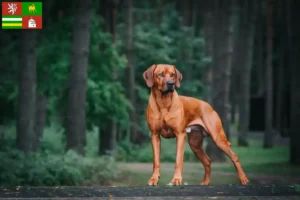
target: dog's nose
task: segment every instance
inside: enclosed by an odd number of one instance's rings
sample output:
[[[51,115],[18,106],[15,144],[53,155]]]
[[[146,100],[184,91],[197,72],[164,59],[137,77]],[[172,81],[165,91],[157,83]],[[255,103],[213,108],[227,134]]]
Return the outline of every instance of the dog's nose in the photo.
[[[170,87],[174,86],[174,82],[172,81],[167,81],[166,83],[168,87]]]

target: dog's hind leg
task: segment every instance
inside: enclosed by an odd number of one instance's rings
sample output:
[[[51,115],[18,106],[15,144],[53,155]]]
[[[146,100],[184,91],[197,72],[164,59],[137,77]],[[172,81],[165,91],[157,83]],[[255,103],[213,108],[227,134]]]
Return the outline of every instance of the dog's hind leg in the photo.
[[[221,120],[218,114],[210,107],[210,106],[206,108],[205,112],[202,116],[203,121],[205,125],[207,131],[216,145],[230,158],[234,165],[236,169],[238,178],[243,185],[245,185],[249,182],[247,177],[242,167],[237,155],[231,150],[231,145],[226,136],[223,128]]]
[[[199,184],[201,185],[209,185],[210,183],[211,162],[211,160],[210,159],[204,151],[203,148],[203,136],[202,131],[205,131],[203,130],[191,130],[191,132],[186,134],[188,134],[188,142],[190,146],[195,155],[202,163],[204,167],[205,172],[204,176],[204,180]]]

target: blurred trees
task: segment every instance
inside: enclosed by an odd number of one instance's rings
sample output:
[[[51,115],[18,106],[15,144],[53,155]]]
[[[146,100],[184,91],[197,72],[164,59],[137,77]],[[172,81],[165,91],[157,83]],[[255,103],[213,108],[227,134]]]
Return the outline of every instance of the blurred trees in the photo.
[[[266,90],[265,95],[265,126],[264,145],[263,143],[264,148],[271,148],[273,145],[273,95],[274,91],[273,86],[273,36],[273,14],[274,10],[273,5],[273,0],[267,0],[266,7],[266,20],[267,30],[266,57],[266,70],[265,75],[266,81],[265,79],[266,87],[265,85]]]
[[[133,58],[134,54],[133,49],[134,25],[134,21],[133,20],[134,16],[133,9],[134,9],[133,0],[128,0],[126,5],[127,9],[126,26],[126,54],[127,58],[128,74],[127,80],[128,90],[128,95],[132,108],[130,112],[130,124],[131,122],[130,131],[130,140],[133,144],[138,142],[137,121],[137,115],[135,106],[136,104],[136,94],[135,89],[136,85],[135,76],[135,72]]]
[[[112,35],[112,42],[115,43],[117,34],[116,31],[116,24],[118,9],[118,4],[114,1],[105,0],[101,1],[100,6],[99,13],[103,20],[102,25],[98,28]],[[104,155],[110,153],[115,150],[116,136],[117,129],[117,125],[116,121],[111,118],[110,118],[106,124],[103,124],[102,120],[99,121],[99,153],[100,155]],[[100,43],[99,46],[99,54],[101,54],[101,52],[106,50],[106,47]],[[114,67],[112,71],[113,75],[112,79],[113,77],[115,80],[116,73]],[[111,134],[105,134],[103,133],[108,133],[107,132]]]
[[[300,103],[299,76],[300,71],[299,64],[299,60],[300,52],[298,47],[300,40],[300,29],[298,25],[296,20],[299,15],[298,9],[300,5],[299,1],[294,0],[290,0],[285,2],[285,6],[282,7],[286,9],[287,19],[287,23],[286,21],[287,26],[288,52],[289,52],[288,57],[288,73],[291,80],[289,84],[289,91],[291,96],[290,99],[290,143],[291,141],[290,148],[290,163],[300,165],[300,150],[298,142],[300,138],[298,121],[300,114]]]
[[[213,50],[212,59],[213,57],[212,74],[211,103],[213,107],[219,115],[222,120],[223,126],[225,131],[228,136],[230,131],[229,129],[230,125],[229,116],[229,92],[231,76],[233,41],[234,14],[233,6],[235,6],[235,0],[228,0],[224,1],[220,0],[221,1],[215,1],[211,4],[213,12]],[[225,161],[224,154],[210,141],[207,147],[207,152],[210,157],[214,160],[221,161]]]
[[[17,133],[16,144],[19,149],[25,152],[28,152],[32,150],[32,145],[34,137],[35,120],[36,102],[36,63],[37,57],[36,48],[37,36],[37,32],[34,33],[24,30],[19,34],[21,34],[20,54],[20,59],[18,71],[19,71],[18,83],[18,95],[17,129]]]
[[[83,154],[86,141],[86,110],[85,106],[86,99],[87,73],[89,52],[90,34],[91,30],[92,0],[86,0],[83,6],[79,6],[77,11],[75,15],[75,22],[73,26],[72,41],[70,52],[70,66],[69,71],[68,94],[67,119],[67,149],[75,149],[78,153]],[[77,5],[80,5],[81,1],[77,0]]]
[[[239,30],[236,40],[236,62],[234,67],[239,72],[234,74],[239,77],[239,92],[240,92],[239,97],[239,128],[238,145],[243,146],[248,146],[247,135],[249,131],[250,113],[251,81],[251,74],[253,63],[253,59],[255,38],[255,34],[256,24],[258,24],[260,19],[258,17],[259,10],[261,6],[254,1],[240,1],[239,24],[238,30]],[[238,85],[238,82],[233,83]],[[234,80],[238,79],[236,76]]]
[[[172,63],[183,73],[183,83],[178,93],[206,100],[212,105],[221,117],[226,134],[233,139],[238,135],[238,145],[248,146],[247,138],[250,130],[250,112],[255,105],[250,102],[257,97],[263,102],[257,115],[264,116],[264,147],[271,147],[275,129],[282,134],[291,133],[291,162],[299,163],[299,148],[295,142],[299,136],[295,125],[299,110],[297,103],[299,84],[297,80],[298,32],[295,10],[299,7],[297,0],[276,1],[272,0],[261,1],[239,0],[160,0],[156,1],[116,0],[86,1],[81,7],[69,6],[70,1],[54,1],[45,3],[45,25],[42,31],[1,31],[0,104],[3,115],[0,119],[0,123],[7,124],[16,118],[16,146],[24,152],[40,150],[39,141],[43,134],[44,126],[59,124],[66,133],[66,147],[84,154],[86,145],[86,131],[97,129],[99,135],[96,139],[99,145],[98,153],[102,155],[113,152],[126,141],[135,146],[141,145],[147,140],[149,132],[145,118],[145,113],[149,92],[141,75],[146,68],[155,63]],[[210,141],[207,146],[208,153],[214,160],[225,161],[223,153]]]

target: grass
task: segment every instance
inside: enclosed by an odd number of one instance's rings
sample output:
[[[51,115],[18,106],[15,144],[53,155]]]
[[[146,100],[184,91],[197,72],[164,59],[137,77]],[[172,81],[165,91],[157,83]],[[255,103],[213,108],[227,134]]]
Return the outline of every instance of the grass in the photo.
[[[231,139],[232,146],[232,150],[238,155],[239,159],[247,172],[252,173],[268,174],[295,175],[293,174],[299,175],[299,169],[288,164],[289,152],[288,146],[276,146],[271,149],[262,149],[262,141],[250,139],[249,141],[250,147],[238,147],[236,143],[236,138]],[[170,162],[174,163],[176,158],[176,144],[175,139],[162,139],[161,148],[161,160],[165,162]],[[138,149],[138,152],[134,158],[134,160],[130,160],[130,162],[143,162],[147,163],[152,162],[152,150],[151,143],[149,142],[142,148]],[[219,171],[232,172],[236,170],[231,163],[230,159],[226,156],[228,163],[224,164],[214,163],[212,164],[214,169]],[[195,157],[188,144],[186,144],[185,149],[185,162],[199,162]],[[124,159],[123,162],[127,162],[129,161]],[[204,142],[204,149],[206,145],[206,142]]]
[[[151,172],[149,173],[126,171],[119,176],[119,179],[114,180],[111,184],[115,186],[141,186],[146,185],[151,175]],[[221,180],[219,174],[212,174],[211,181],[212,184],[239,184],[239,182],[236,176],[230,175],[222,176]],[[183,180],[184,180],[184,184],[193,185],[197,185],[201,182],[203,178],[203,174],[198,172],[190,172],[188,173],[184,173]],[[163,173],[162,173],[159,181],[159,185],[166,185],[170,182],[171,178],[172,180],[173,172],[165,172]]]
[[[276,146],[271,149],[262,149],[262,141],[258,140],[249,140],[250,147],[238,147],[236,144],[236,138],[231,138],[232,150],[237,154],[244,169],[252,183],[300,183],[300,170],[299,166],[293,166],[288,164],[289,152],[288,146]],[[113,185],[121,186],[138,185],[145,185],[150,177],[152,172],[152,163],[139,163],[138,158],[136,163],[118,162],[118,166],[121,171],[120,178],[114,181],[113,180]],[[212,162],[211,184],[239,184],[234,166],[228,157],[226,163],[220,163]],[[188,155],[189,157],[185,158],[183,178],[187,184],[199,184],[203,179],[203,175],[204,171],[202,165],[199,161],[190,161],[195,159],[190,157],[193,154],[187,143],[185,150],[185,156]],[[174,162],[165,162],[161,164],[161,176],[159,184],[162,185],[168,184],[172,177],[174,172]],[[171,160],[175,159],[176,145],[175,141],[171,139],[168,140],[162,139],[162,154],[164,159],[167,155]],[[149,144],[142,149],[139,150],[144,155],[152,157],[152,153],[151,144]]]
[[[289,154],[289,150],[288,146],[276,146],[271,149],[262,149],[262,141],[253,140],[249,140],[250,147],[238,147],[234,139],[232,149],[238,156],[243,166],[245,171],[249,173],[261,174],[278,175],[293,175],[300,176],[300,171],[299,166],[293,166],[288,163]],[[216,170],[227,172],[232,172],[235,170],[233,167],[226,165],[216,165]]]

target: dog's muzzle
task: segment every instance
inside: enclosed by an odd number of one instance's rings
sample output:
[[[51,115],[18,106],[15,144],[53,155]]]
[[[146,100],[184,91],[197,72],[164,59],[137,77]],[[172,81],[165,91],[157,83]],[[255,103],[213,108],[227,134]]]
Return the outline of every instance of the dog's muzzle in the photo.
[[[175,86],[174,82],[172,81],[168,81],[166,82],[167,90],[168,91],[173,91]]]

